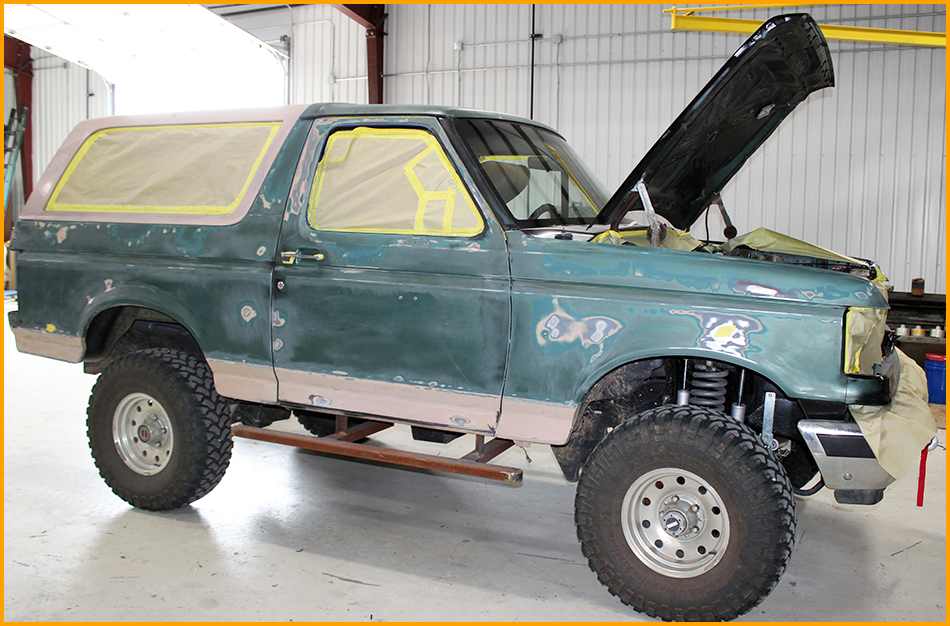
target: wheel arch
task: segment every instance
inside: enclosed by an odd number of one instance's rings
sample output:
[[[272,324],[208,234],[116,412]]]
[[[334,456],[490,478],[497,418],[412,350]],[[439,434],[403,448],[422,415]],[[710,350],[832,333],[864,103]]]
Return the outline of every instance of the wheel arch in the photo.
[[[772,390],[795,410],[798,402],[789,398],[784,389],[767,374],[761,364],[717,352],[693,349],[634,359],[615,365],[609,369],[601,368],[599,378],[585,382],[584,393],[578,400],[570,436],[566,444],[551,447],[566,479],[572,482],[578,480],[581,469],[596,445],[614,428],[631,417],[643,411],[676,401],[676,392],[683,388],[683,370],[686,361],[710,361],[719,366],[746,372],[745,384],[747,389],[762,387]],[[750,413],[757,405],[747,407]]]
[[[786,393],[787,386],[781,378],[774,378],[761,363],[727,353],[697,348],[672,348],[668,350],[654,351],[648,354],[634,355],[627,355],[603,362],[598,368],[590,370],[578,387],[576,396],[574,400],[577,406],[575,417],[575,425],[583,410],[583,407],[599,384],[615,375],[624,368],[632,364],[653,360],[682,360],[686,359],[709,360],[744,369],[764,378]]]
[[[204,361],[204,354],[194,331],[194,324],[189,315],[179,307],[156,306],[154,302],[144,301],[140,298],[129,297],[113,300],[87,312],[81,322],[81,337],[83,341],[83,352],[82,359],[86,373],[99,373],[115,359],[123,354],[136,350],[160,347],[178,349]]]

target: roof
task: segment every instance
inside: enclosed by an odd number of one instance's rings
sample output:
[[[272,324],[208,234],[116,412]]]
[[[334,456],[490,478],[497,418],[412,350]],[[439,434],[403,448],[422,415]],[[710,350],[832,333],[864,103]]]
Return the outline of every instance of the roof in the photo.
[[[533,120],[497,112],[469,109],[422,105],[372,105],[341,103],[317,103],[309,106],[302,115],[301,119],[314,119],[320,117],[359,116],[369,116],[373,115],[388,116],[429,116],[454,119],[459,118],[468,118],[491,119],[523,124],[529,124],[556,132],[553,128]]]

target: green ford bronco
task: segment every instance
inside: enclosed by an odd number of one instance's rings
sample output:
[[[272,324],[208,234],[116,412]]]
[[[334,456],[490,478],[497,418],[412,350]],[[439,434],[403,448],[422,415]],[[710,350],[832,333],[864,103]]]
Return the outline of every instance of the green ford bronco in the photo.
[[[795,540],[795,498],[829,487],[842,504],[875,504],[936,433],[917,367],[897,350],[886,326],[886,279],[877,265],[760,229],[738,236],[718,192],[807,94],[834,84],[828,46],[810,16],[773,17],[736,51],[611,196],[560,135],[540,123],[495,113],[427,107],[331,105],[88,120],[72,131],[32,194],[15,229],[11,249],[18,251],[19,309],[9,315],[19,351],[77,363],[98,376],[88,406],[88,440],[99,472],[116,494],[134,506],[156,511],[181,507],[207,494],[222,479],[237,435],[336,454],[517,482],[522,470],[490,463],[510,445],[550,444],[567,480],[577,483],[575,519],[582,550],[601,582],[633,609],[666,619],[727,620],[747,612],[769,593],[784,570]],[[376,447],[368,437],[394,424],[409,425],[415,438],[439,443],[474,434],[473,451],[461,459]],[[725,241],[698,240],[687,230],[705,211],[723,215]],[[310,434],[267,427],[293,415]]]

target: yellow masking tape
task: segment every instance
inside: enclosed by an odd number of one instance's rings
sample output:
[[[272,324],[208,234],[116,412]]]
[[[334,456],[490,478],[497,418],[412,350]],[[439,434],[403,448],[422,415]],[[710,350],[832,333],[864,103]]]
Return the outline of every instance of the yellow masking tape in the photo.
[[[234,123],[124,127],[101,130],[87,138],[68,166],[50,197],[46,210],[53,211],[111,212],[223,215],[233,212],[241,202],[248,188],[279,128],[281,122],[266,122],[262,123]],[[225,206],[173,206],[70,204],[57,202],[58,197],[85,155],[98,140],[110,133],[158,131],[165,130],[215,128],[245,128],[248,127],[272,127],[247,176],[240,191],[232,202]]]
[[[483,221],[457,173],[435,137],[426,131],[415,129],[373,128],[362,127],[354,129],[336,132],[328,138],[324,154],[333,155],[336,141],[363,138],[411,139],[423,142],[427,147],[402,167],[404,174],[418,197],[413,229],[389,228],[349,228],[327,229],[342,232],[369,232],[395,234],[412,234],[454,236],[473,236],[483,231]],[[431,154],[435,154],[457,188],[441,191],[429,191],[424,188],[415,171],[420,162]],[[308,213],[309,221],[314,228],[320,229],[315,218],[329,164],[344,162],[346,157],[331,159],[325,157],[321,159],[316,173]],[[452,226],[457,193],[461,194],[463,202],[467,205],[475,219],[477,226],[465,228]],[[444,200],[445,204],[441,230],[424,227],[424,219],[428,201]]]

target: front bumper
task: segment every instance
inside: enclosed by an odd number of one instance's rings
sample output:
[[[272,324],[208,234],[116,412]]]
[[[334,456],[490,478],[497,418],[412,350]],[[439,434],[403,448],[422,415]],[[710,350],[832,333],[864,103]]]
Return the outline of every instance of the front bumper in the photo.
[[[849,384],[848,410],[854,421],[807,419],[798,422],[798,428],[821,473],[825,486],[835,490],[835,497],[840,502],[852,504],[873,504],[881,500],[884,489],[915,464],[922,450],[936,434],[936,425],[927,401],[926,379],[922,369],[899,350],[895,349],[876,369],[874,376],[849,375],[849,381],[855,381],[855,394]]]
[[[894,482],[895,478],[882,468],[870,446],[856,423],[825,420],[801,420],[798,424],[798,428],[821,473],[825,486],[831,489],[858,490],[875,490],[882,489]]]

